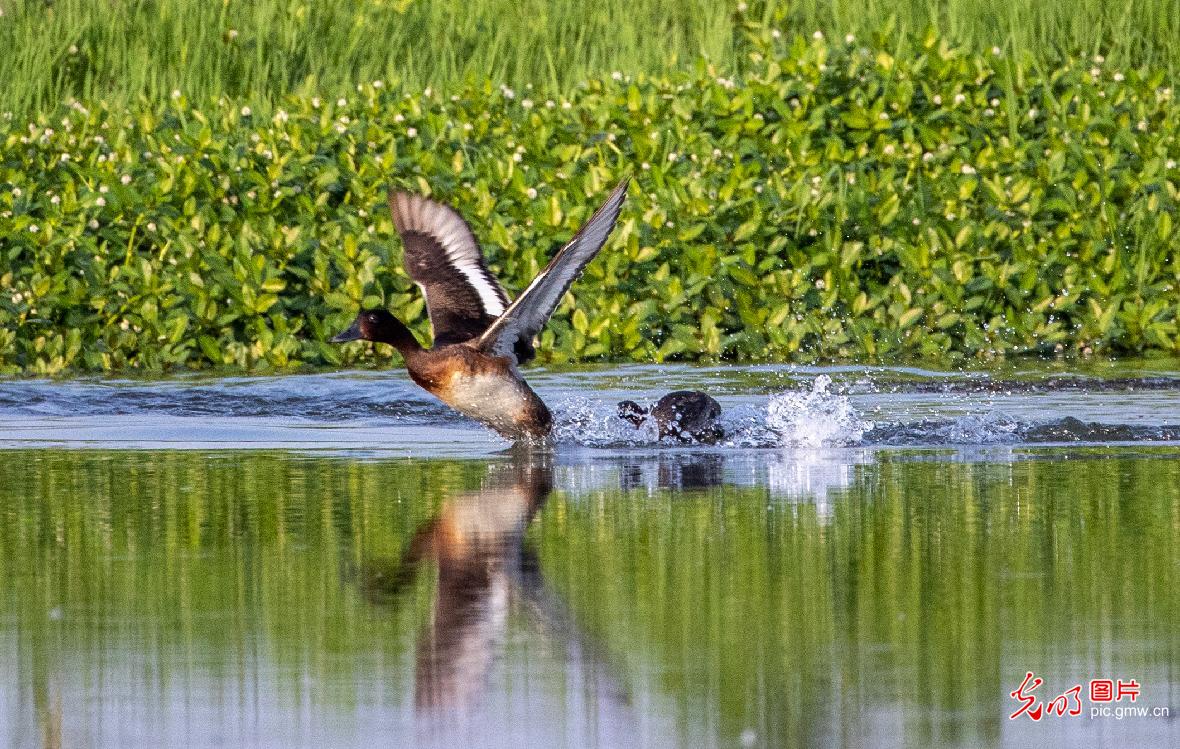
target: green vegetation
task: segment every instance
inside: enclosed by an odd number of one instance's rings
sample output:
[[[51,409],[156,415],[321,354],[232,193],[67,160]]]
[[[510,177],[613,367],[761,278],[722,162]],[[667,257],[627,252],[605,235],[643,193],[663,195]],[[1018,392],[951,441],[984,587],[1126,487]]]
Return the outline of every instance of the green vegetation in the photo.
[[[607,75],[562,97],[480,83],[416,94],[378,78],[337,97],[290,95],[269,108],[234,98],[192,99],[183,90],[165,104],[107,105],[89,99],[27,120],[13,114],[0,129],[0,372],[353,364],[376,358],[365,344],[342,349],[325,343],[362,306],[388,306],[427,337],[422,300],[400,267],[400,253],[384,202],[388,186],[432,192],[468,216],[509,292],[520,291],[625,172],[636,180],[619,232],[579,282],[541,338],[542,361],[706,359],[758,360],[1003,354],[1065,350],[1105,352],[1180,351],[1180,269],[1173,237],[1180,179],[1180,114],[1163,68],[1123,68],[1093,57],[1046,69],[1035,57],[952,48],[932,30],[903,52],[884,35],[865,42],[792,37],[752,24],[743,30],[747,60],[737,81],[704,63],[662,77]]]
[[[570,627],[548,627],[526,614],[507,618],[502,677],[479,681],[496,710],[503,695],[573,695],[546,702],[546,720],[577,719],[586,670],[546,667],[570,638],[604,659],[594,673],[623,689],[651,717],[650,743],[730,747],[751,726],[766,746],[810,745],[881,730],[882,709],[915,745],[994,745],[1014,704],[1006,695],[1030,669],[1047,680],[1036,695],[1044,701],[1081,680],[1115,674],[1140,680],[1145,705],[1168,705],[1169,677],[1180,663],[1180,509],[1175,449],[1084,454],[1037,451],[1038,459],[1007,463],[891,459],[848,469],[848,485],[824,496],[783,495],[764,486],[625,492],[609,487],[572,495],[558,489],[541,509],[530,532],[545,591],[568,612]],[[363,708],[367,727],[413,708],[414,657],[427,640],[437,576],[428,566],[400,596],[375,605],[358,583],[357,569],[394,568],[416,531],[460,492],[478,490],[490,474],[484,462],[329,459],[280,453],[108,452],[35,450],[5,452],[0,471],[0,666],[25,686],[0,703],[0,742],[33,744],[29,723],[51,722],[57,701],[76,737],[145,727],[157,741],[177,730],[191,743],[265,722],[278,744],[293,730],[337,746],[329,737]],[[1140,745],[1115,731],[1166,731],[1160,720],[1108,723],[1116,745]],[[119,696],[123,720],[107,722],[92,696],[99,687]],[[788,474],[807,469],[789,458],[779,466]],[[602,463],[580,467],[600,477],[610,473]],[[180,710],[200,711],[201,720],[184,721]],[[511,597],[516,612],[532,599]]]
[[[488,79],[522,89],[530,83],[552,95],[566,94],[583,81],[618,70],[659,75],[673,73],[702,56],[731,78],[760,67],[749,58],[759,45],[747,32],[773,26],[790,36],[821,30],[835,40],[851,33],[862,39],[886,38],[891,45],[912,45],[926,27],[951,44],[986,52],[996,45],[1012,56],[1032,55],[1043,69],[1052,69],[1065,59],[1103,54],[1118,67],[1148,66],[1174,74],[1180,63],[1180,7],[1172,0],[1128,0],[1116,4],[1099,0],[961,0],[878,2],[867,0],[767,0],[714,2],[707,0],[480,0],[459,3],[455,0],[212,0],[2,0],[0,31],[0,110],[40,111],[68,98],[126,103],[143,97],[162,102],[176,88],[195,101],[226,95],[260,108],[292,91],[309,95],[350,91],[357,81],[403,82],[416,91],[431,85],[444,91]]]

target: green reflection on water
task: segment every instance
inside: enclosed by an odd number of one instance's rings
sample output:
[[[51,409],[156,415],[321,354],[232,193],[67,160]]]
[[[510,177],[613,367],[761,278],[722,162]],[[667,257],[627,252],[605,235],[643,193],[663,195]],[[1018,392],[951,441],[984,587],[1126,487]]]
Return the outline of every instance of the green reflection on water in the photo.
[[[1003,741],[1013,690],[1028,669],[1047,679],[1043,699],[1094,676],[1138,676],[1146,703],[1172,706],[1180,655],[1180,460],[1168,452],[1044,453],[1017,463],[970,463],[881,453],[873,464],[851,467],[851,483],[827,497],[780,497],[763,485],[629,491],[616,488],[547,492],[552,467],[471,461],[361,461],[271,453],[9,451],[0,456],[0,728],[8,745],[77,744],[200,734],[230,743],[357,742],[374,726],[419,737],[423,710],[512,705],[521,697],[548,695],[543,709],[498,718],[518,733],[606,718],[633,722],[642,744],[734,744],[744,732],[764,746],[885,743],[987,745]],[[1117,727],[1131,736],[1173,729],[1127,721]],[[568,726],[558,736],[584,736]]]

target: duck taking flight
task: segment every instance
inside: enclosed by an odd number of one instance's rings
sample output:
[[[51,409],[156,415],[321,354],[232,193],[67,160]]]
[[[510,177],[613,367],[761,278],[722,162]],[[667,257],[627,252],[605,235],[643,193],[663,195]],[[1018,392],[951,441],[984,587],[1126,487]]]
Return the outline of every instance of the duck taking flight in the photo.
[[[425,349],[402,322],[383,309],[362,310],[349,328],[333,338],[332,342],[364,340],[390,344],[400,352],[412,380],[451,407],[513,440],[544,438],[551,431],[552,417],[547,407],[525,381],[516,367],[534,358],[533,339],[549,319],[565,292],[591,259],[599,252],[616,224],[630,180],[624,178],[607,199],[515,301],[510,303],[501,285],[490,272],[470,227],[453,208],[425,197],[394,191],[389,200],[394,222],[405,246],[405,270],[423,291],[434,337],[433,347]]]

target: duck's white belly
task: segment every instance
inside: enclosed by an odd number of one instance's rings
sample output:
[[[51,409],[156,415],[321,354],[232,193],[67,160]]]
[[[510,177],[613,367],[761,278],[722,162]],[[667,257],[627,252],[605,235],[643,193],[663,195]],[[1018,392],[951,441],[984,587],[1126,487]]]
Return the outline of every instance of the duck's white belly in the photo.
[[[470,417],[484,423],[502,433],[517,434],[531,430],[527,422],[535,410],[536,397],[525,385],[503,377],[485,374],[456,373],[450,378],[445,399],[452,407]]]

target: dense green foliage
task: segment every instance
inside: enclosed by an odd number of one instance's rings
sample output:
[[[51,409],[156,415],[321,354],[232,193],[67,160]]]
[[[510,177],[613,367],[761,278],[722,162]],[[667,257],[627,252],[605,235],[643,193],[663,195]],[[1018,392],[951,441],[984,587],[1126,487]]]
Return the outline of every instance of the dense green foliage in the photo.
[[[1180,112],[1161,72],[1116,68],[1096,57],[1048,71],[999,51],[978,54],[950,48],[932,32],[912,55],[891,56],[883,39],[870,46],[818,38],[783,40],[764,30],[743,79],[733,82],[705,65],[667,78],[608,76],[565,98],[482,85],[413,95],[373,81],[336,100],[292,95],[266,116],[235,100],[192,102],[182,93],[165,105],[114,109],[86,101],[29,122],[13,117],[0,123],[0,365],[15,371],[350,363],[373,354],[361,343],[342,350],[324,342],[362,306],[388,306],[426,335],[422,297],[406,278],[384,200],[388,185],[431,192],[468,216],[509,292],[518,292],[590,213],[621,174],[636,179],[620,228],[542,334],[542,360],[710,358],[777,360],[786,358],[990,354],[1061,348],[1103,351],[1180,350],[1180,271],[1173,235],[1180,177]]]
[[[832,38],[886,36],[893,45],[912,46],[924,28],[934,28],[941,39],[985,53],[995,45],[1016,56],[1032,54],[1044,70],[1054,67],[1064,58],[1105,53],[1113,65],[1148,65],[1174,74],[1180,61],[1180,7],[1172,0],[1000,0],[903,0],[891,2],[811,0],[598,0],[592,4],[575,0],[250,0],[106,0],[4,0],[0,28],[0,110],[38,111],[70,97],[123,103],[145,97],[159,102],[177,88],[195,100],[225,95],[250,101],[256,108],[295,90],[311,94],[350,89],[358,79],[405,83],[418,91],[428,86],[447,90],[486,78],[518,88],[531,83],[553,95],[566,94],[580,82],[621,70],[659,75],[674,72],[702,55],[730,77],[759,67],[749,56],[758,46],[744,31],[769,24],[789,35],[822,31]]]

